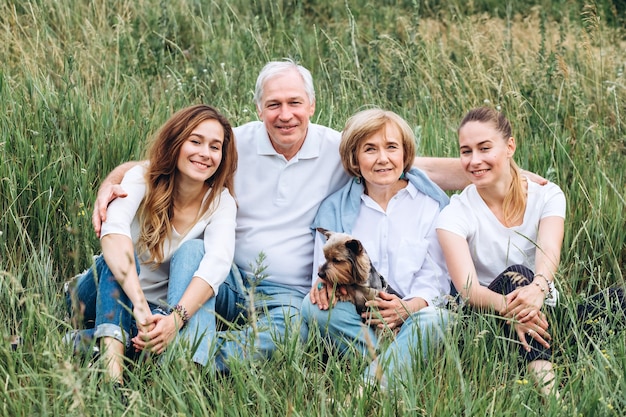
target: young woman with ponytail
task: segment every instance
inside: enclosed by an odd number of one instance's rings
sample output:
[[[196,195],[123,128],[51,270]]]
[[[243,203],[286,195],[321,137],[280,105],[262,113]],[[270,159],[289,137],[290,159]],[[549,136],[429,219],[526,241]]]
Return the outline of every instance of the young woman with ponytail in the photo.
[[[471,184],[461,194],[453,196],[450,203],[440,214],[436,228],[453,284],[459,295],[476,311],[496,313],[503,317],[502,324],[517,338],[522,357],[544,393],[553,392],[554,376],[551,359],[550,335],[544,310],[546,305],[555,306],[559,295],[554,285],[564,233],[564,223],[566,204],[564,194],[556,184],[551,183],[541,186],[525,179],[513,159],[516,148],[516,141],[512,134],[510,123],[503,114],[491,108],[481,107],[469,111],[462,121],[458,130],[461,164]]]

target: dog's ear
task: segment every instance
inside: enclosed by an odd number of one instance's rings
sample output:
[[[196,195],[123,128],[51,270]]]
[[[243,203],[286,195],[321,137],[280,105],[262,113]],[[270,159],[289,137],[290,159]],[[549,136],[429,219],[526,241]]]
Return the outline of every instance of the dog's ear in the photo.
[[[356,256],[360,256],[363,251],[363,249],[362,245],[360,241],[356,239],[353,239],[346,241],[345,245],[347,249],[351,252]]]
[[[324,228],[320,227],[319,227],[315,230],[322,234],[327,238],[325,239],[329,239],[333,232],[330,231]]]

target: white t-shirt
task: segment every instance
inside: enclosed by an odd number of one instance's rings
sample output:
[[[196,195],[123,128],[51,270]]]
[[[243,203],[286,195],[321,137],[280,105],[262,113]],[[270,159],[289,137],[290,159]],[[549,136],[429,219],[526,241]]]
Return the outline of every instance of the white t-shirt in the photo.
[[[266,281],[296,288],[305,293],[309,290],[312,267],[314,240],[310,227],[320,204],[327,196],[347,183],[348,177],[343,168],[339,154],[340,133],[332,129],[311,123],[302,147],[289,162],[273,148],[263,122],[254,121],[234,129],[239,155],[239,163],[235,178],[235,190],[239,206],[237,217],[235,264],[249,274],[261,251],[266,257],[264,262]]]
[[[171,238],[164,242],[164,261],[157,269],[153,269],[153,263],[143,264],[147,258],[145,254],[139,258],[141,263],[139,277],[140,285],[148,302],[161,305],[166,301],[170,261],[172,256],[181,244],[191,239],[204,239],[205,254],[194,275],[206,281],[217,295],[219,286],[225,279],[230,271],[234,254],[235,240],[235,222],[237,207],[233,198],[225,188],[220,195],[219,206],[213,203],[207,214],[198,221],[186,235],[182,236],[174,229],[171,234]],[[146,193],[145,172],[145,165],[139,165],[134,167],[126,173],[121,185],[128,194],[126,198],[115,199],[107,208],[107,220],[102,224],[101,237],[111,234],[119,234],[129,237],[135,246],[139,235],[139,224],[136,213]]]
[[[510,265],[521,264],[534,271],[537,235],[540,220],[546,217],[555,216],[565,218],[566,202],[563,192],[555,183],[549,183],[544,186],[528,181],[528,197],[523,222],[520,226],[506,227],[501,224],[480,196],[474,185],[469,185],[461,194],[452,196],[450,203],[440,214],[436,228],[446,230],[461,236],[467,240],[479,281],[482,286],[487,286]]]
[[[449,294],[450,282],[443,254],[436,235],[435,224],[440,211],[438,202],[419,191],[410,182],[406,187],[400,190],[388,203],[386,213],[375,201],[365,194],[361,196],[360,208],[351,235],[360,240],[377,271],[381,274],[392,288],[406,300],[418,297],[422,298],[432,306],[441,306],[445,304],[445,295]],[[313,283],[317,278],[317,270],[324,261],[323,246],[326,242],[326,238],[318,232],[316,236],[314,270],[312,277]]]

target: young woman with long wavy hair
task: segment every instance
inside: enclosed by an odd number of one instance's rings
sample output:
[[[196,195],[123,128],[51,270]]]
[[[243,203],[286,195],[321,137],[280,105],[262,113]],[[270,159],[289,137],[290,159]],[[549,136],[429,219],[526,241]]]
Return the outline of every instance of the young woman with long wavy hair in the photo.
[[[211,337],[216,327],[214,311],[215,297],[219,286],[229,273],[234,256],[236,203],[234,198],[233,179],[237,164],[237,154],[232,127],[226,118],[210,106],[200,104],[185,108],[175,113],[160,129],[148,150],[148,163],[135,166],[126,173],[122,184],[126,197],[117,199],[110,204],[100,233],[102,255],[96,258],[95,265],[80,276],[69,295],[75,306],[81,306],[85,323],[92,323],[93,329],[76,334],[75,340],[88,335],[100,340],[109,378],[122,383],[124,353],[147,351],[160,354],[177,339],[193,350],[193,361],[205,366],[211,356]],[[200,264],[185,261],[193,251],[205,251]]]

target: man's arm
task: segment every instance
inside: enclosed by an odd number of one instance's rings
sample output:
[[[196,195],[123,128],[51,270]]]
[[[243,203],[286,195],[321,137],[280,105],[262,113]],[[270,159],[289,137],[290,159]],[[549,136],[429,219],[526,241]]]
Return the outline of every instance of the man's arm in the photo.
[[[446,191],[463,190],[469,183],[469,182],[463,171],[459,158],[431,157],[416,157],[414,160],[414,166],[425,172],[431,180],[437,184],[441,188]]]
[[[462,190],[470,183],[464,172],[459,158],[433,157],[415,157],[413,165],[426,173],[430,179],[445,191],[451,191]],[[526,170],[522,170],[523,175],[527,176],[530,181],[543,185],[547,184],[547,180],[539,175]]]
[[[109,203],[116,198],[121,197],[127,197],[126,193],[120,185],[124,176],[128,170],[141,163],[140,161],[130,161],[120,165],[113,170],[109,174],[102,183],[98,191],[92,216],[92,225],[97,236],[100,237],[101,227],[102,223],[106,220],[106,212]]]

